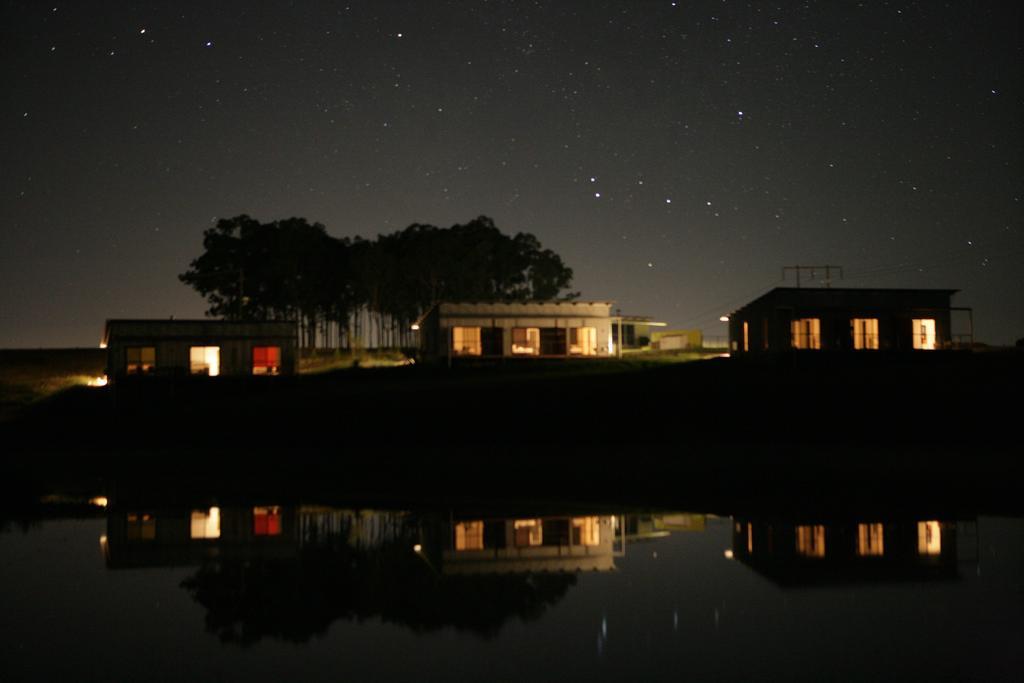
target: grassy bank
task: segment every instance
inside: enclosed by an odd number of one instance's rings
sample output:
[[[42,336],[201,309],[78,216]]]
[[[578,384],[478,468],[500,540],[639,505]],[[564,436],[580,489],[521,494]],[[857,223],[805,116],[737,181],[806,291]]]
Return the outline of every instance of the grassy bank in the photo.
[[[0,350],[0,421],[11,418],[28,405],[70,388],[86,385],[92,380],[105,374],[106,351],[89,347],[88,349],[56,349]]]

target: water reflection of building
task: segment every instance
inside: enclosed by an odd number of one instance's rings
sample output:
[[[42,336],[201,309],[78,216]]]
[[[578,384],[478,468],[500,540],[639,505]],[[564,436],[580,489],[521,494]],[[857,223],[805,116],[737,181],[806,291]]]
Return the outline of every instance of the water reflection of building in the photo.
[[[103,539],[108,567],[115,568],[198,565],[210,560],[296,557],[304,546],[340,542],[357,549],[369,549],[415,537],[419,530],[407,528],[407,513],[346,510],[319,506],[242,505],[238,506],[200,506],[120,509],[116,505],[108,510],[106,535]]]
[[[706,515],[700,514],[675,512],[639,514],[630,514],[625,516],[625,531],[624,536],[627,543],[651,540],[665,537],[675,532],[704,532],[706,524]]]
[[[975,523],[934,520],[909,520],[889,521],[871,520],[848,522],[798,522],[779,520],[754,520],[737,517],[733,522],[733,545],[730,556],[779,584],[793,586],[853,582],[879,582],[909,580],[951,580],[959,577],[958,563],[963,559],[961,545],[964,538],[973,538],[976,531]],[[976,549],[969,547],[970,556]]]
[[[615,569],[616,535],[622,528],[618,516],[596,516],[475,519],[453,520],[450,543],[442,554],[442,573],[450,575],[491,573],[609,571]]]

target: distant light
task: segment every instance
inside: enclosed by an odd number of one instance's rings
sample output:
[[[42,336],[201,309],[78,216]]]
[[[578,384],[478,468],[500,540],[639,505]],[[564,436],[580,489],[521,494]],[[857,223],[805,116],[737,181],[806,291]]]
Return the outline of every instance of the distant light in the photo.
[[[601,197],[601,193],[599,192],[595,192],[594,196],[596,197],[594,198],[599,198]]]
[[[414,552],[419,553],[422,551],[422,545],[417,543],[413,547]]]
[[[729,322],[730,318],[728,316],[724,315],[719,318],[720,322]]]
[[[146,29],[144,28],[143,27],[140,31],[140,34],[144,34],[146,33]]]
[[[725,558],[730,560],[734,559],[734,554],[732,549],[726,549],[723,554]]]
[[[671,204],[672,202],[671,198],[666,198],[665,201],[666,204]]]
[[[101,377],[97,377],[92,379],[88,382],[88,386],[95,387],[102,387],[108,385],[108,378],[105,376]]]
[[[213,42],[211,41],[207,41],[204,46],[208,48],[213,46]]]
[[[95,506],[104,508],[108,506],[108,498],[104,496],[98,496],[90,499],[88,504]]]
[[[396,36],[397,38],[401,38],[403,37],[403,33],[397,33]]]
[[[107,344],[105,341],[101,341],[99,345],[100,350],[101,349],[105,349],[107,348]]]
[[[414,331],[418,331],[420,328],[419,324],[414,323],[411,325],[411,329]]]

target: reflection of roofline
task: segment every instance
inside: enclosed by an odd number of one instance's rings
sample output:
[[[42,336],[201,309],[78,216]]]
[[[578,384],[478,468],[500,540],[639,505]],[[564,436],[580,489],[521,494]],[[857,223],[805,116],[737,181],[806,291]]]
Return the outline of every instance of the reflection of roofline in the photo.
[[[553,573],[578,573],[588,571],[616,571],[612,552],[597,554],[544,557],[543,556],[498,558],[490,557],[460,557],[457,551],[445,551],[442,566],[442,575],[515,574],[544,572]]]

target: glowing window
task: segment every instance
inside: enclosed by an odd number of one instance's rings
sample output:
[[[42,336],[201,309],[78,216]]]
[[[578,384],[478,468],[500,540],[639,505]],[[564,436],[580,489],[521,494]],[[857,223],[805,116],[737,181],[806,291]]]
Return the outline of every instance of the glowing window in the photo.
[[[481,327],[452,327],[452,350],[455,355],[469,355],[478,356],[482,354],[481,331]]]
[[[579,328],[569,328],[569,351],[570,355],[596,355],[597,351],[597,337],[596,328],[590,327],[581,327]]]
[[[255,375],[276,375],[280,373],[280,366],[281,350],[279,346],[261,346],[252,348],[252,373]]]
[[[746,526],[747,551],[750,555],[753,551],[753,529],[752,524],[748,522]]]
[[[872,319],[851,319],[851,325],[854,349],[859,350],[879,349],[878,330],[878,319],[870,318]]]
[[[215,539],[220,537],[220,511],[219,507],[212,507],[207,510],[193,510],[191,514],[190,537],[193,539]]]
[[[941,555],[941,525],[939,521],[923,521],[918,523],[918,553],[921,555]]]
[[[595,546],[600,544],[600,518],[596,516],[590,516],[586,517],[572,518],[572,524],[573,544],[587,546]]]
[[[912,319],[913,339],[913,348],[921,350],[932,350],[936,349],[936,321],[933,319]]]
[[[540,328],[512,328],[512,345],[511,350],[513,354],[524,355],[538,355],[540,351]]]
[[[884,553],[884,525],[880,523],[873,523],[871,524],[858,524],[858,530],[857,553],[860,556],[882,556]]]
[[[190,347],[190,374],[214,376],[219,375],[220,361],[219,363],[220,351],[220,347],[214,346],[208,346],[204,347]]]
[[[748,322],[744,321],[743,324],[743,352],[749,351],[749,326]]]
[[[484,524],[482,520],[475,521],[461,522],[455,525],[455,548],[458,551],[473,550],[482,550],[484,547],[483,537],[484,531]]]
[[[806,557],[821,558],[825,556],[825,527],[821,525],[796,526],[796,547],[797,553]]]
[[[152,372],[155,367],[155,347],[126,347],[126,374],[146,374]]]
[[[256,536],[277,536],[281,534],[282,530],[282,518],[280,506],[257,506],[253,508],[253,534]]]
[[[820,319],[814,318],[807,318],[805,319],[796,319],[791,321],[791,329],[792,347],[796,349],[821,349],[820,324]]]
[[[543,544],[543,532],[542,521],[538,519],[532,519],[528,520],[514,520],[514,543],[516,547],[538,546]]]
[[[132,541],[142,540],[147,541],[155,539],[155,519],[153,515],[146,513],[128,513],[126,517],[126,536],[127,540]]]

